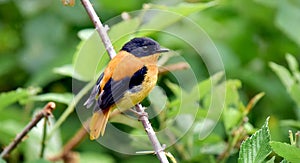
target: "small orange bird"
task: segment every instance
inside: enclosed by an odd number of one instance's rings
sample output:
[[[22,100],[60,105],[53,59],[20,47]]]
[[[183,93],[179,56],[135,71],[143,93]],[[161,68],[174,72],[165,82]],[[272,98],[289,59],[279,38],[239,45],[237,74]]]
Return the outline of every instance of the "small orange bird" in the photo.
[[[149,38],[134,38],[125,44],[117,55],[109,62],[107,67],[100,76],[90,95],[90,96],[84,104],[88,109],[92,106],[95,100],[97,102],[95,106],[92,118],[90,124],[90,139],[92,140],[97,139],[100,135],[103,136],[110,113],[115,107],[121,108],[121,110],[128,109],[141,102],[150,92],[154,87],[156,85],[158,72],[157,61],[160,53],[169,51],[166,49],[161,49],[159,44],[155,41]]]

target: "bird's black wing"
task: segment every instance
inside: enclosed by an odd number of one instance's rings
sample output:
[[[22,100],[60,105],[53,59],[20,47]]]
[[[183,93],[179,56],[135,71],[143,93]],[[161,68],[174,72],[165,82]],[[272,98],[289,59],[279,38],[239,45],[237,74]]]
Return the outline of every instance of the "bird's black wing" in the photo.
[[[104,74],[103,72],[98,79],[95,86],[93,88],[89,97],[84,104],[85,107],[90,108],[93,104],[97,97],[98,93],[99,91],[100,93],[100,83],[103,78]]]
[[[115,80],[111,78],[105,85],[100,96],[98,100],[98,104],[99,108],[95,108],[94,112],[100,109],[105,109],[109,107],[114,104],[123,97],[126,92],[126,91],[130,91],[134,89],[135,86],[137,86],[141,85],[144,80],[145,76],[145,75],[147,72],[147,68],[148,67],[144,66],[142,68],[135,72],[131,78],[130,77],[126,77],[120,80],[116,81]]]

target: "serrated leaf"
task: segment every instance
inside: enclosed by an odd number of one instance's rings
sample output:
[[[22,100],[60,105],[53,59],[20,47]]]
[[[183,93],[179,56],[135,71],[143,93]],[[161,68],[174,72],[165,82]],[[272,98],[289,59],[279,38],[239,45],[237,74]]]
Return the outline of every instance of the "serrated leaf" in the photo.
[[[262,127],[261,129],[260,129],[256,132],[249,138],[244,141],[243,142],[240,149],[238,161],[240,163],[252,163],[263,162],[267,156],[271,153],[271,147],[269,144],[270,138],[270,134],[268,126],[268,123],[269,117],[268,117],[265,123]]]
[[[14,103],[27,98],[32,95],[34,95],[40,91],[40,89],[38,88],[27,88],[29,89],[18,88],[18,89],[13,91],[1,93],[0,96],[0,110]]]
[[[53,101],[63,103],[68,105],[69,104],[70,104],[73,99],[74,95],[71,93],[47,93],[45,94],[44,94],[32,97],[31,100],[38,101]]]
[[[290,90],[292,85],[294,84],[294,81],[292,76],[290,72],[284,67],[275,63],[271,62],[270,61],[269,65],[271,69],[275,72],[280,79],[282,83],[283,83],[287,90]]]
[[[285,143],[278,142],[272,141],[271,140],[270,144],[275,153],[284,158],[288,161],[294,163],[298,163],[300,159],[300,154],[299,156],[300,150],[300,148],[298,148],[289,144]]]

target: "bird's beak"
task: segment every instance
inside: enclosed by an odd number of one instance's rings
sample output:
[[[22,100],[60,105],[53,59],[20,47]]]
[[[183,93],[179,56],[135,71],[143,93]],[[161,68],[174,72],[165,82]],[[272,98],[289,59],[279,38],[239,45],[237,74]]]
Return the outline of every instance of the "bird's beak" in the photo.
[[[160,53],[169,52],[169,49],[160,49],[156,51],[156,53]]]

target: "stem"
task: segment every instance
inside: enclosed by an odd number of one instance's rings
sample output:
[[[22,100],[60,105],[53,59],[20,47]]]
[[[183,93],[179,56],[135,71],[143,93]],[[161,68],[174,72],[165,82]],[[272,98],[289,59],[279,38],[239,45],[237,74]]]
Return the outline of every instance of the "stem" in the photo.
[[[101,22],[94,9],[89,0],[81,0],[81,2],[86,10],[90,18],[93,22],[98,33],[101,38],[104,45],[111,59],[115,56],[116,56],[116,53],[108,36],[106,27],[104,28]],[[139,118],[143,125],[148,135],[149,139],[150,140],[155,151],[155,153],[159,160],[163,163],[168,163],[168,160],[165,154],[164,149],[161,145],[157,138],[153,129],[148,119],[147,114],[144,110],[142,106],[139,104],[137,105],[136,106],[136,111],[140,113],[140,118]]]
[[[28,133],[32,128],[36,126],[39,121],[44,117],[48,117],[48,116],[52,115],[52,111],[53,111],[55,107],[55,103],[53,102],[48,102],[44,107],[28,124],[20,133],[16,135],[15,139],[6,147],[4,149],[0,155],[1,159],[2,158],[11,152],[22,140]]]
[[[244,120],[241,124],[237,129],[232,131],[231,133],[232,137],[229,138],[228,144],[224,152],[219,155],[217,159],[217,162],[220,163],[226,162],[228,158],[230,155],[231,151],[235,148],[237,144],[241,142],[243,137],[244,137],[246,133],[245,132],[244,126],[243,126],[246,121]],[[245,116],[244,119],[246,118]]]
[[[148,135],[148,137],[151,142],[154,149],[155,153],[159,159],[161,163],[168,163],[168,160],[165,154],[164,149],[161,145],[152,127],[150,122],[149,122],[147,113],[146,113],[144,108],[140,105],[142,104],[137,104],[135,107],[136,110],[140,115],[139,119],[142,123],[146,132]]]
[[[41,145],[41,149],[40,158],[43,158],[44,156],[44,154],[46,143],[45,144],[47,133],[47,125],[48,119],[46,116],[44,119],[43,134]]]

